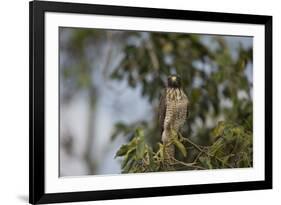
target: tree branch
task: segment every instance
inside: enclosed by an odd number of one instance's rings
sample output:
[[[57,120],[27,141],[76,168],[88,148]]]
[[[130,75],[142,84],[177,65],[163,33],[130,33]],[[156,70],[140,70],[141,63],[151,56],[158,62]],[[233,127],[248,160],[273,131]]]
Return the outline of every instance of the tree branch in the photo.
[[[225,162],[221,159],[218,157],[214,155],[210,155],[209,153],[204,150],[198,145],[189,139],[188,138],[184,138],[179,132],[179,135],[181,139],[182,140],[187,142],[196,148],[196,149],[210,157],[214,158],[224,164],[230,168],[232,168],[234,167],[229,164]]]

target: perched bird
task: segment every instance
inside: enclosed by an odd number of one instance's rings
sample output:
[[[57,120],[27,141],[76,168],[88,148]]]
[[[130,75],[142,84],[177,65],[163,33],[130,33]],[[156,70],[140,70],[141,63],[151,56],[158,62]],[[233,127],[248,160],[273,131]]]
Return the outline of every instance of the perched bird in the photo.
[[[178,132],[185,122],[188,110],[188,106],[189,102],[187,97],[181,87],[181,78],[176,75],[172,75],[168,77],[167,87],[162,93],[160,98],[159,109],[159,122],[162,140],[164,147],[164,158],[169,159],[173,158],[175,154],[175,149],[173,144],[171,144],[171,140],[173,136],[173,132]]]

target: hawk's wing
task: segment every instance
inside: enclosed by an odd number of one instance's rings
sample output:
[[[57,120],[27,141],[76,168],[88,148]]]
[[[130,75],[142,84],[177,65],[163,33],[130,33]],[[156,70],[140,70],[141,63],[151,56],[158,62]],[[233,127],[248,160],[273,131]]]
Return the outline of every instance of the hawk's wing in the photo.
[[[164,123],[166,111],[166,90],[165,88],[164,92],[161,93],[159,105],[158,111],[158,115],[159,121],[160,130],[161,136],[164,129]]]

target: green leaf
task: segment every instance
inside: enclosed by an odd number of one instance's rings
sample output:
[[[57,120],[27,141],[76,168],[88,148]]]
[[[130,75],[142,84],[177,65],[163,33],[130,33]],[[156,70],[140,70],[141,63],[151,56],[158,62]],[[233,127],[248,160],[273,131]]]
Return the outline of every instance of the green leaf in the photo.
[[[164,151],[163,144],[159,143],[158,142],[159,147],[159,151],[160,157],[163,162],[164,159]]]
[[[200,157],[199,160],[203,165],[204,166],[208,168],[208,169],[212,169],[213,167],[211,163],[211,161],[209,157]]]
[[[136,158],[137,160],[142,159],[144,155],[146,150],[145,149],[144,133],[142,129],[143,128],[137,128],[135,133],[136,141]]]
[[[142,159],[144,155],[146,150],[145,149],[145,144],[144,139],[140,139],[140,137],[137,141],[136,152],[136,158],[138,159]]]
[[[176,146],[180,151],[185,158],[187,156],[187,152],[183,144],[176,138],[175,137],[173,141]]]
[[[117,152],[115,156],[115,159],[117,157],[124,156],[127,152],[129,148],[128,144],[125,144],[121,146]]]
[[[222,162],[221,160],[223,166],[227,164],[230,158],[234,156],[234,154],[229,154],[231,155],[228,155],[222,158]]]
[[[151,148],[149,147],[146,149],[148,150],[149,162],[149,167],[151,171],[158,171],[158,167],[153,158],[153,153]]]
[[[210,148],[209,152],[207,152],[211,155],[216,155],[216,153],[224,147],[224,144],[222,140],[220,139],[216,141]]]
[[[134,166],[136,161],[134,160],[132,159],[134,158],[130,158],[127,163],[124,167],[122,173],[129,173]]]
[[[142,138],[144,137],[144,132],[142,128],[137,128],[136,131],[136,136]]]
[[[123,162],[122,163],[121,168],[124,169],[129,161],[133,160],[133,158],[135,154],[135,148],[133,148],[129,150],[126,155]]]
[[[213,131],[212,130],[211,135],[215,138],[219,137],[219,136],[223,135],[223,134],[225,127],[225,123],[224,121],[220,121]]]

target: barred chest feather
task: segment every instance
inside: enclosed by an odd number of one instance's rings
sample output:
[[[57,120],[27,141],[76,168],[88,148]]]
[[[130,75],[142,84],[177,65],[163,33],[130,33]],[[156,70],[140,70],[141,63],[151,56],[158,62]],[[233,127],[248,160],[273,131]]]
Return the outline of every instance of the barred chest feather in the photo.
[[[182,127],[186,119],[188,102],[188,99],[182,89],[174,88],[167,88],[166,93],[166,113],[164,123],[164,129],[173,129],[177,131]]]

